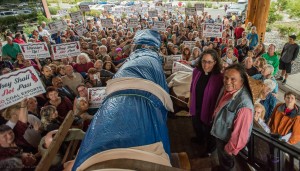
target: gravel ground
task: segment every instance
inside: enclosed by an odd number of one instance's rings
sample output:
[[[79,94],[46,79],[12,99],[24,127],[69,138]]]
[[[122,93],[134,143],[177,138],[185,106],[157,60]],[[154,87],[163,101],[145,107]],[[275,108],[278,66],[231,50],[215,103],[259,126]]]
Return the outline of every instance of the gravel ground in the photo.
[[[281,37],[278,31],[272,31],[270,32],[266,32],[265,43],[265,45],[271,44],[272,43],[276,45],[276,51],[280,51],[281,52],[285,43],[288,42],[288,38]],[[296,61],[292,67],[292,74],[295,74],[300,72],[300,53],[299,53],[297,58]]]

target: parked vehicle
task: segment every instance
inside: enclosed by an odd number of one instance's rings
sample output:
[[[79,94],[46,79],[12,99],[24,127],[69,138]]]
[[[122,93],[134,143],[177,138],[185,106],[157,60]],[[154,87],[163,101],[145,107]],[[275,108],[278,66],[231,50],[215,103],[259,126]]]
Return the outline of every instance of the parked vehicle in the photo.
[[[232,14],[236,14],[241,20],[243,22],[245,21],[247,8],[248,4],[246,3],[241,3],[237,4],[233,4],[230,6],[229,7],[226,12],[226,15],[229,19],[232,15]]]

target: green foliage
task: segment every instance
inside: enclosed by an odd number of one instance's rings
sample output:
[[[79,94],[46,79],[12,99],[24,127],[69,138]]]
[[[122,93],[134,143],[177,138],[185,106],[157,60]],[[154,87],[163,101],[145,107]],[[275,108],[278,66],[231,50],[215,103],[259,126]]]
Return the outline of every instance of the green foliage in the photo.
[[[218,9],[218,6],[213,6],[213,9]]]
[[[277,5],[277,9],[280,11],[282,11],[286,10],[288,5],[290,1],[288,0],[277,0],[276,5]]]
[[[77,6],[75,6],[69,9],[68,10],[69,13],[71,13],[79,11],[79,7]]]
[[[51,15],[56,15],[58,11],[59,9],[60,11],[60,7],[49,7],[49,11]]]
[[[276,21],[282,20],[283,18],[283,17],[280,13],[279,14],[277,9],[276,7],[276,3],[272,2],[270,8],[269,12],[268,21],[266,21],[270,24],[274,23]]]
[[[194,6],[192,4],[189,0],[186,5],[186,7],[190,8]]]
[[[271,26],[270,25],[269,23],[266,28],[266,32],[271,32],[272,30]]]
[[[207,8],[212,8],[213,4],[212,6],[212,3],[208,2],[206,2],[204,6]]]
[[[294,1],[289,1],[288,7],[287,11],[290,16],[293,17],[300,17],[300,0],[292,0]]]
[[[0,17],[0,32],[2,32],[4,30],[10,28],[8,29],[15,30],[17,28],[18,24],[22,23],[26,21],[30,22],[31,21],[35,19],[36,17],[36,13],[32,13],[30,14],[20,14],[16,16],[10,16],[4,17]]]
[[[281,35],[286,36],[284,35],[289,35],[296,32],[297,30],[297,28],[292,26],[281,24],[277,25],[276,26]]]
[[[25,33],[29,36],[32,32],[35,28],[36,29],[38,28],[34,25],[30,25],[30,24],[26,22],[24,26],[23,25],[23,29],[24,33]]]
[[[37,14],[37,21],[40,26],[42,22],[45,21],[46,23],[52,21],[50,20],[43,15],[43,13],[39,12]]]
[[[101,15],[101,11],[97,10],[91,10],[90,12],[86,12],[86,15],[89,16],[97,16]]]

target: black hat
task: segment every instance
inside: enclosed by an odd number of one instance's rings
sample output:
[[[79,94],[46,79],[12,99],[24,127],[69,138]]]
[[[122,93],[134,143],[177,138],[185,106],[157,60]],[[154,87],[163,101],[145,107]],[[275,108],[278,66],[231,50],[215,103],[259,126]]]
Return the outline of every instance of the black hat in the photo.
[[[296,40],[296,36],[297,35],[293,34],[288,37],[291,38],[294,40]]]

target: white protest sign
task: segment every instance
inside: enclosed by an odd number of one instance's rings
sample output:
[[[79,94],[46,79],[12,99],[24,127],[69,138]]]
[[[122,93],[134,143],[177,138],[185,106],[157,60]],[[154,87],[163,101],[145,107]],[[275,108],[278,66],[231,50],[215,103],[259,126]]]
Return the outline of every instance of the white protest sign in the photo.
[[[79,55],[81,53],[80,50],[80,44],[77,40],[76,42],[72,42],[64,43],[60,44],[52,45],[52,50],[54,57],[55,61],[56,60],[69,57],[73,57]]]
[[[69,14],[70,16],[72,21],[75,22],[75,21],[79,21],[83,20],[83,17],[81,11],[76,11],[78,12],[70,13]]]
[[[76,33],[80,36],[82,36],[89,31],[85,28],[87,27],[84,27],[83,23],[82,25],[80,25],[76,27],[74,28],[76,29],[74,29]]]
[[[63,20],[59,20],[61,21],[57,21],[49,23],[48,25],[50,29],[51,34],[54,34],[58,32],[58,31],[62,31],[66,29],[67,27],[67,25],[65,21]]]
[[[164,5],[167,11],[172,11],[173,10],[172,5],[172,3],[168,3],[164,4]]]
[[[99,108],[101,105],[103,101],[106,96],[105,91],[106,87],[97,87],[93,88],[88,88],[89,100],[89,108]]]
[[[130,18],[128,24],[127,28],[128,27],[129,28],[133,28],[138,26],[139,24],[139,22],[137,18]]]
[[[172,68],[173,63],[174,61],[178,61],[182,59],[182,55],[169,55],[171,56],[166,56],[165,58],[165,62],[164,69],[167,70],[171,70]]]
[[[172,73],[174,73],[178,71],[182,71],[191,72],[193,71],[193,68],[187,65],[183,64],[179,62],[173,62],[172,69]]]
[[[194,48],[195,46],[196,41],[183,41],[184,45],[188,47],[192,50],[193,46]]]
[[[0,94],[1,98],[0,103],[0,110],[1,110],[12,105],[17,103],[21,101],[25,98],[29,98],[40,94],[45,93],[45,89],[37,73],[33,67],[32,66],[30,67],[19,70],[0,76]]]
[[[57,12],[59,16],[64,16],[68,14],[68,13],[67,9],[61,9],[63,10],[58,10],[58,12]]]
[[[206,23],[205,25],[204,23],[203,30],[203,36],[206,37],[217,37],[221,38],[222,36],[222,34],[223,28],[221,24],[212,24]]]
[[[166,29],[165,22],[163,21],[154,21],[153,29],[155,29],[159,31],[165,31]]]
[[[148,11],[148,15],[150,18],[157,17],[158,17],[158,13],[157,10],[153,10],[155,11]]]
[[[89,5],[81,5],[79,6],[80,10],[80,11],[84,12],[91,11]]]
[[[101,23],[102,27],[109,28],[113,28],[113,23],[112,19],[108,18],[106,19],[101,19]]]
[[[197,14],[196,11],[197,10],[193,7],[189,7],[191,8],[185,8],[185,12],[186,16],[193,16]]]
[[[197,12],[198,11],[204,11],[204,4],[202,3],[200,4],[196,4],[194,5]]]
[[[25,59],[35,59],[36,57],[41,58],[51,58],[50,53],[46,43],[44,42],[41,42],[37,43],[33,43],[23,44],[19,44],[20,47],[23,55]]]

